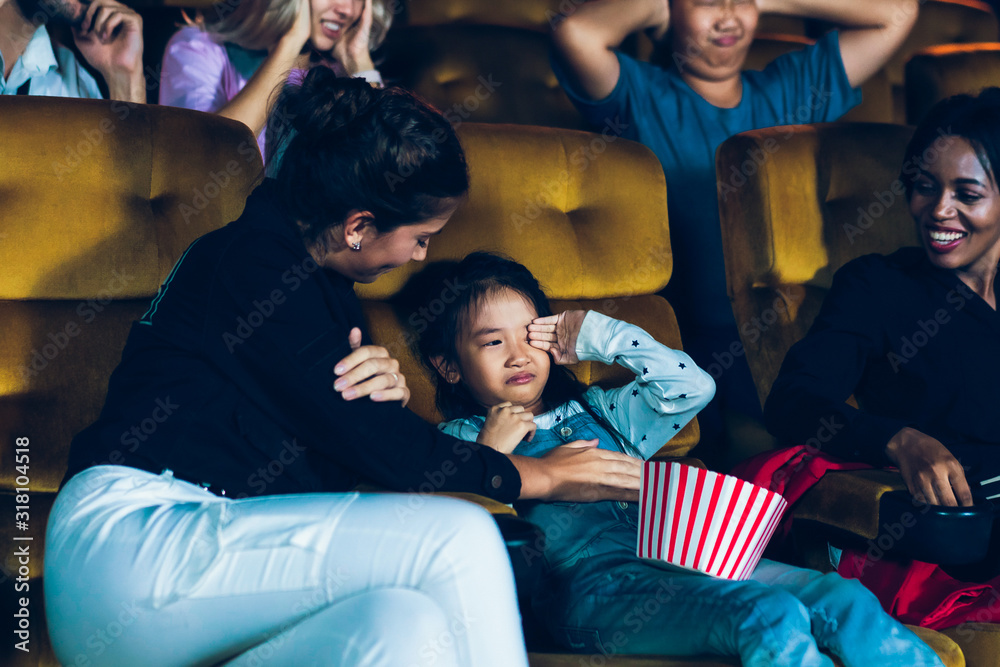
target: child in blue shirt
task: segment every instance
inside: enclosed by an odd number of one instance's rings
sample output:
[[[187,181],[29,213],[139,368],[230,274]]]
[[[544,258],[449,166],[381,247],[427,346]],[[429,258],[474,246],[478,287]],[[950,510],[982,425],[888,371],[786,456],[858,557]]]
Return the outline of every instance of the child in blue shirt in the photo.
[[[861,101],[860,85],[881,69],[903,42],[917,18],[918,0],[602,0],[573,4],[573,10],[558,20],[552,35],[554,73],[573,104],[596,130],[612,131],[648,146],[660,160],[666,177],[674,276],[666,290],[691,356],[717,380],[717,397],[700,417],[704,454],[724,455],[711,450],[725,446],[721,411],[761,420],[759,400],[740,344],[750,325],[734,319],[727,288],[718,203],[738,191],[785,142],[780,138],[726,173],[716,174],[716,150],[723,141],[738,133],[767,127],[835,121]],[[759,15],[769,13],[821,20],[837,27],[808,47],[780,56],[762,71],[743,70],[756,33]],[[672,67],[636,60],[617,49],[626,36],[641,30],[664,42]]]
[[[592,311],[568,311],[554,316],[535,278],[521,264],[487,253],[474,253],[436,277],[462,287],[450,304],[437,299],[435,313],[418,339],[421,356],[436,372],[438,406],[449,421],[439,426],[444,432],[509,453],[539,457],[574,440],[588,439],[598,448],[649,458],[712,398],[715,383],[684,353],[661,345],[640,328]],[[523,516],[540,527],[547,538],[540,546],[544,577],[531,603],[556,640],[568,650],[609,654],[739,655],[746,667],[833,666],[821,648],[840,657],[846,666],[941,666],[933,650],[884,612],[873,595],[854,580],[762,560],[748,581],[718,579],[695,573],[669,571],[636,557],[638,503],[603,501],[591,503],[531,502],[518,507]],[[620,364],[636,374],[635,381],[617,389],[583,388],[565,365],[587,360]]]

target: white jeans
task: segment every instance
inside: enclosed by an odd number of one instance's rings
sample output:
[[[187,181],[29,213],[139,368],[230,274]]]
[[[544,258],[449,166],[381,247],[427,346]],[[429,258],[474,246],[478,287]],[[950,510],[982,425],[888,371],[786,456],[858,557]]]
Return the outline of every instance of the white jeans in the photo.
[[[392,494],[305,494],[231,500],[175,478],[168,470],[158,475],[127,467],[106,465],[89,468],[72,478],[56,499],[47,527],[44,589],[48,625],[56,655],[63,665],[184,666],[224,664],[228,666],[317,665],[399,667],[527,666],[510,565],[494,522],[484,510],[466,502],[446,498]]]

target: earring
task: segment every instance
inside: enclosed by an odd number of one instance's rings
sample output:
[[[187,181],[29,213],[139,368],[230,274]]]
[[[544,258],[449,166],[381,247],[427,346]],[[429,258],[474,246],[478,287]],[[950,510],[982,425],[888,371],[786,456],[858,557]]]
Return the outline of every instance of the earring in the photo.
[[[360,241],[351,244],[352,249],[356,251],[360,251],[361,249],[361,245]]]

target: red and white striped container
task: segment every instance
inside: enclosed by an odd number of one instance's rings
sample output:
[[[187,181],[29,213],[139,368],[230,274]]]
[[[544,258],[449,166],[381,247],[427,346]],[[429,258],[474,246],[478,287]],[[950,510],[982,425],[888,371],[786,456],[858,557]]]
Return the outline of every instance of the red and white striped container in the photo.
[[[640,492],[640,520],[637,553],[640,558],[661,560],[674,566],[732,580],[745,580],[752,574],[788,503],[781,495],[735,477],[676,463],[649,461],[645,463]]]

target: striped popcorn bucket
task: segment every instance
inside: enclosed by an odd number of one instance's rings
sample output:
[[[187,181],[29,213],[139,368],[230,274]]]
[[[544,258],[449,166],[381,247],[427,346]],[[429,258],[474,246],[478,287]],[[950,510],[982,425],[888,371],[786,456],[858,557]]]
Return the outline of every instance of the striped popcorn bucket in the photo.
[[[752,573],[788,504],[781,495],[735,477],[676,463],[649,461],[645,464],[640,490],[640,519],[637,553],[640,557],[725,579],[746,580]]]

